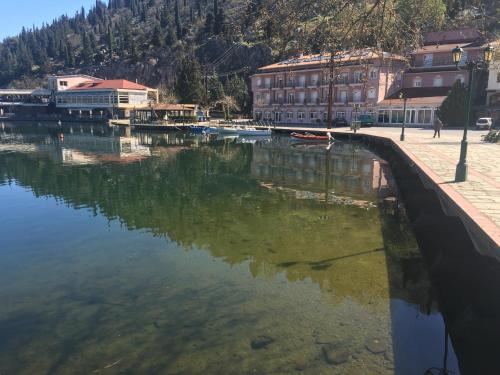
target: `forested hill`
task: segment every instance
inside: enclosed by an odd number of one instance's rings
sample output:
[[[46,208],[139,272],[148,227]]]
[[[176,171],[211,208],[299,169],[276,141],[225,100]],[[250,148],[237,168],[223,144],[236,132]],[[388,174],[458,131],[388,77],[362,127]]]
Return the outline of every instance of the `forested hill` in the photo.
[[[142,82],[181,96],[188,94],[177,83],[182,75],[200,78],[206,69],[211,77],[212,92],[223,91],[222,84],[227,84],[227,77],[248,77],[257,67],[294,52],[308,50],[320,50],[337,43],[348,46],[358,42],[366,46],[374,45],[399,50],[416,43],[421,32],[446,26],[460,25],[467,17],[473,21],[486,6],[489,17],[486,28],[491,32],[498,26],[498,15],[494,15],[496,0],[364,0],[360,1],[328,0],[305,1],[301,0],[110,0],[106,3],[98,0],[92,9],[81,9],[74,17],[62,16],[50,23],[39,28],[23,29],[19,35],[5,39],[0,45],[0,87],[13,86],[19,87],[40,85],[44,76],[50,73],[84,73],[106,78],[121,77]],[[193,100],[204,94],[196,83],[192,88],[195,92]]]

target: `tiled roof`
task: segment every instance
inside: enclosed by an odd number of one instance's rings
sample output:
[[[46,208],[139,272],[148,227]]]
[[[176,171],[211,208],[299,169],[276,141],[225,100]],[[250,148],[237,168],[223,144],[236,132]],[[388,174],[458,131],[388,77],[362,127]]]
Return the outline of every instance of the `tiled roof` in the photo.
[[[474,48],[480,48],[482,44],[476,43],[450,43],[448,44],[438,44],[426,45],[412,52],[413,54],[424,53],[447,52],[451,52],[454,48],[458,46],[465,49]]]
[[[258,70],[264,71],[311,67],[316,67],[324,65],[330,61],[331,55],[329,52],[324,54],[319,54],[303,55],[262,67]],[[386,52],[377,52],[370,49],[366,49],[349,52],[345,52],[337,54],[334,59],[336,64],[346,64],[350,62],[364,61],[368,60],[381,58],[388,59],[406,61],[406,58],[400,55],[393,54]]]
[[[414,98],[435,97],[446,96],[451,88],[449,87],[412,87],[410,88],[404,88],[394,93],[387,98],[390,99],[398,99],[401,91],[403,91],[404,97],[409,98]]]
[[[445,44],[461,42],[463,43],[470,42],[474,41],[480,38],[480,34],[477,29],[473,28],[464,28],[456,30],[449,30],[433,32],[429,32],[425,34],[424,41],[425,44],[431,44],[440,43]]]
[[[429,97],[423,97],[407,98],[407,105],[423,105],[436,106],[440,106],[446,97],[447,96],[433,96]],[[378,103],[379,106],[403,106],[404,102],[403,99],[386,99]]]
[[[69,88],[65,91],[74,90],[89,90],[112,89],[119,89],[142,90],[146,90],[149,88],[137,83],[122,79],[117,80],[113,80],[91,81],[85,82],[75,86]]]

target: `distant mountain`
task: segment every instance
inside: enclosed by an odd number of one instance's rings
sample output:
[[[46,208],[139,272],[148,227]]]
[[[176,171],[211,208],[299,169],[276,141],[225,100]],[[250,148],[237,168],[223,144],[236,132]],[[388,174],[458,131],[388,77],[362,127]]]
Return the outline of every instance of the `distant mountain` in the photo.
[[[286,29],[288,20],[282,8],[290,2],[290,12],[300,12],[302,4],[312,4],[295,0],[280,1],[276,0],[110,0],[108,4],[98,0],[91,10],[81,9],[74,17],[62,16],[41,28],[23,29],[18,36],[6,38],[0,45],[0,87],[11,86],[38,86],[45,75],[51,73],[84,73],[105,78],[124,78],[157,87],[173,90],[179,65],[189,60],[185,56],[191,56],[200,63],[201,76],[208,75],[227,83],[226,77],[237,75],[248,77],[257,67],[268,63],[285,54],[283,49],[276,47],[276,30],[280,27]],[[494,13],[496,0],[445,0],[446,9],[450,23],[466,9],[474,9],[473,19],[482,7],[488,7],[490,14]],[[299,14],[299,22],[317,18],[318,14],[305,14]],[[386,0],[395,4],[418,0]],[[498,18],[493,17],[489,24],[498,25]],[[281,12],[283,19],[273,13],[273,8]],[[444,0],[424,0],[428,2],[440,2]],[[376,0],[365,0],[367,5]]]

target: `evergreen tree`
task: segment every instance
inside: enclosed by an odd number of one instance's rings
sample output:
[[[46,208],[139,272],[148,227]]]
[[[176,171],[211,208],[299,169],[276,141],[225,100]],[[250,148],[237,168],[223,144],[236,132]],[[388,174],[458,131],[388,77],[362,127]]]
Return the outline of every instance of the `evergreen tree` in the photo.
[[[249,112],[250,110],[249,95],[249,91],[244,79],[238,76],[234,76],[234,77],[227,80],[225,87],[225,93],[229,96],[233,97],[241,111],[245,112]]]
[[[172,46],[176,44],[177,42],[177,33],[174,27],[171,17],[168,17],[167,26],[166,44],[169,46]]]
[[[201,103],[203,96],[203,90],[201,68],[197,60],[193,54],[188,54],[183,57],[179,64],[177,72],[175,89],[181,103]]]
[[[175,0],[175,9],[174,7],[175,13],[175,22],[177,38],[180,39],[182,36],[182,27],[180,19],[179,9],[178,0]]]
[[[466,111],[468,98],[467,97],[467,90],[464,84],[463,85],[459,79],[453,85],[444,101],[438,109],[437,114],[445,126],[463,126],[464,121],[466,121]]]
[[[153,30],[152,41],[153,46],[158,47],[158,48],[162,47],[165,39],[165,37],[161,28],[159,24],[157,23],[154,28]]]
[[[208,80],[208,102],[211,106],[215,106],[225,95],[224,87],[223,86],[217,75],[213,74]]]
[[[111,26],[108,26],[107,35],[107,43],[109,58],[112,58],[115,47],[115,42],[113,33],[111,29]]]

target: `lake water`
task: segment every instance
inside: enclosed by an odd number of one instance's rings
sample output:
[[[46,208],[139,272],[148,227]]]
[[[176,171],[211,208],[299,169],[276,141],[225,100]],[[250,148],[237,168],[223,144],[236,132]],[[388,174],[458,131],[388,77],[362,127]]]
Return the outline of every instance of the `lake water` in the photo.
[[[183,134],[132,134],[102,127],[73,125],[64,127],[0,124],[0,374],[388,374],[423,375],[428,368],[443,366],[445,339],[443,319],[433,299],[425,265],[402,209],[396,206],[397,190],[388,164],[359,144],[336,142],[332,146],[299,144],[284,136],[262,139],[206,138]],[[457,361],[450,343],[447,366],[458,374]]]

